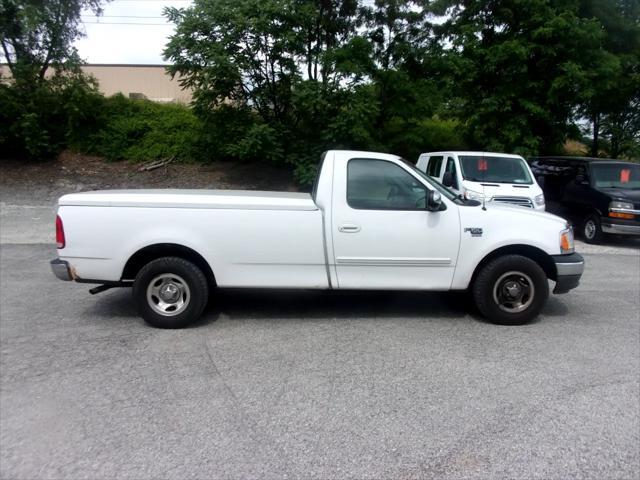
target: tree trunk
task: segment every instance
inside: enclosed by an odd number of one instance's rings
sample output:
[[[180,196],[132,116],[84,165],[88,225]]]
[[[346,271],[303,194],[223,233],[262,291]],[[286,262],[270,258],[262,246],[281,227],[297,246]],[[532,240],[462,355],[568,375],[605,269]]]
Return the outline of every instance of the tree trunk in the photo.
[[[592,116],[593,134],[593,141],[591,149],[591,157],[598,157],[599,145],[600,118],[600,114],[595,112]]]

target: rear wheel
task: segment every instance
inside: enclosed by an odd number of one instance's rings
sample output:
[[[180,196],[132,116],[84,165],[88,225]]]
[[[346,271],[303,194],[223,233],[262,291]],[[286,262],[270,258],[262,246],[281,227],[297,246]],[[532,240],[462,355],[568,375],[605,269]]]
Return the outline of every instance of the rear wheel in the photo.
[[[155,327],[162,328],[184,328],[199,318],[207,303],[209,294],[206,277],[198,267],[189,261],[176,257],[163,257],[150,262],[141,269],[136,277],[133,287],[133,295],[139,312],[146,322]]]
[[[599,244],[603,241],[604,234],[602,230],[601,223],[598,215],[592,214],[584,218],[583,225],[583,235],[586,243],[593,244]]]
[[[486,318],[495,323],[507,325],[517,325],[529,322],[538,315],[548,297],[549,290],[546,274],[538,264],[529,258],[519,255],[505,255],[491,261],[481,269],[472,287],[472,291],[475,303],[480,311]]]

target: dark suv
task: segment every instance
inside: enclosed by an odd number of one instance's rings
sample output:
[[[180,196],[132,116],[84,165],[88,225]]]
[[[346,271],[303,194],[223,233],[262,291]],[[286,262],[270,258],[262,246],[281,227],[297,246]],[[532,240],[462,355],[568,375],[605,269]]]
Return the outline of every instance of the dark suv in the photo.
[[[579,229],[587,243],[600,243],[605,233],[611,233],[629,235],[640,235],[640,164],[609,159],[578,157],[535,157],[529,159],[532,171],[544,191],[546,202],[546,210],[568,219]]]

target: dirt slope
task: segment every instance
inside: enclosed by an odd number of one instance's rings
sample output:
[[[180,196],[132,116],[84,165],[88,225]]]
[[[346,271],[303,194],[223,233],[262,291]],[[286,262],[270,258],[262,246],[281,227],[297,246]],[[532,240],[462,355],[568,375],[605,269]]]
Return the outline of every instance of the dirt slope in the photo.
[[[49,204],[65,193],[101,189],[144,188],[205,188],[298,191],[288,168],[267,163],[262,164],[250,163],[242,164],[222,162],[207,165],[197,164],[172,164],[150,171],[139,171],[140,165],[127,162],[107,162],[100,158],[80,155],[65,152],[56,160],[44,162],[30,162],[7,159],[0,160],[0,201],[9,204]]]

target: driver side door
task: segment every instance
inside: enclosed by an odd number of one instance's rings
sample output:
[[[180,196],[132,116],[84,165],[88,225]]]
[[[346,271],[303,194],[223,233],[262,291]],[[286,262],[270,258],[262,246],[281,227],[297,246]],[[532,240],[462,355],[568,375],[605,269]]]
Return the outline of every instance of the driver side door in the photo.
[[[332,232],[334,259],[339,289],[422,289],[445,290],[449,288],[453,277],[460,239],[459,218],[457,208],[451,203],[446,210],[434,212],[425,210],[428,187],[408,170],[399,164],[388,160],[353,158],[337,167],[343,170],[335,176],[332,223]]]

